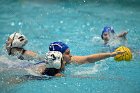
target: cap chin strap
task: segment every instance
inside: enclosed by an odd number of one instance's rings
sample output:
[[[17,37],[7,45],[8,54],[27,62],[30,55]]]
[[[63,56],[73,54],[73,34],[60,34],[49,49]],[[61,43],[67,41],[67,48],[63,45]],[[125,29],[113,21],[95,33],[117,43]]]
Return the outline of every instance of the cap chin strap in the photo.
[[[46,64],[47,68],[52,68],[61,69],[62,65],[62,59],[63,61],[61,52],[57,51],[51,51],[47,53],[46,54]]]

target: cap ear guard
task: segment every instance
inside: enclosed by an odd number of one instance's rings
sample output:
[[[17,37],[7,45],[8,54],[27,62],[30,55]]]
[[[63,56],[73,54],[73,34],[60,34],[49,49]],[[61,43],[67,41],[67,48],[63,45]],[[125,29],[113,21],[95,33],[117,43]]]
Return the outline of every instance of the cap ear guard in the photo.
[[[46,63],[46,67],[49,68],[53,68],[60,69],[62,64],[62,53],[58,51],[50,51],[46,53],[45,61]]]
[[[15,32],[15,33],[12,34],[8,37],[11,39],[12,39],[10,46],[10,47],[14,47],[23,48],[23,46],[25,46],[28,41],[27,39],[23,34]]]
[[[103,33],[102,31],[101,37],[103,40]]]
[[[6,42],[6,47],[10,47],[11,49],[13,41],[16,34],[16,32],[14,33],[9,36],[7,41]]]
[[[111,29],[111,33],[115,34],[113,33],[115,33],[114,29]]]

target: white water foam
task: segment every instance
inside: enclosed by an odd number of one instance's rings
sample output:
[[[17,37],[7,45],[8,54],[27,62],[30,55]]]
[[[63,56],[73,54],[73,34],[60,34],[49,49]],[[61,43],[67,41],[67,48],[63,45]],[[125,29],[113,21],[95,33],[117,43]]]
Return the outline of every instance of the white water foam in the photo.
[[[96,74],[98,72],[103,71],[108,69],[110,67],[104,62],[100,62],[102,63],[94,63],[96,64],[92,66],[94,67],[89,66],[91,67],[81,67],[82,71],[80,70],[74,73],[74,75],[85,75]]]

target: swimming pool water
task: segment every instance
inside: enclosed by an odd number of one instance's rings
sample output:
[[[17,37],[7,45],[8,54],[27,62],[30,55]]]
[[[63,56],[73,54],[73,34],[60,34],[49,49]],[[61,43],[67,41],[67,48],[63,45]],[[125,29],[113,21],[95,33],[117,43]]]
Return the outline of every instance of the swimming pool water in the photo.
[[[140,1],[136,0],[98,0],[72,0],[74,1],[68,0],[30,0],[0,0],[0,38],[1,38],[0,43],[0,80],[0,93],[63,93],[124,93],[140,93],[140,55],[140,42],[139,44],[140,38],[139,36],[140,32],[139,24],[140,22],[140,5],[139,7]],[[8,83],[9,78],[14,78],[15,75],[23,75],[27,73],[21,70],[10,67],[20,63],[28,63],[7,56],[3,49],[7,36],[16,31],[20,31],[27,37],[29,42],[25,48],[37,52],[41,55],[48,51],[48,46],[51,42],[56,41],[61,41],[67,43],[69,46],[73,55],[85,55],[97,53],[104,51],[102,39],[101,41],[100,36],[103,27],[108,25],[114,27],[116,33],[119,33],[125,30],[129,32],[127,36],[128,42],[127,46],[131,48],[133,52],[133,60],[129,62],[115,62],[113,58],[106,59],[96,63],[87,64],[79,65],[71,64],[66,67],[66,71],[64,73],[67,77],[37,80],[28,80],[23,82],[17,83]]]

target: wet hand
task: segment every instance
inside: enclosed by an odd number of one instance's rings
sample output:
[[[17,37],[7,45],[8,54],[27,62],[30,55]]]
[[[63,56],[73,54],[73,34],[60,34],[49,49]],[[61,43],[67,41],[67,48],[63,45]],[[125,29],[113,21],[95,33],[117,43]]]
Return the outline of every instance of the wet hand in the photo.
[[[113,57],[117,55],[125,53],[125,51],[114,51],[116,52],[112,52],[110,56]]]
[[[126,31],[124,33],[123,31],[123,36],[125,36],[129,33]]]

